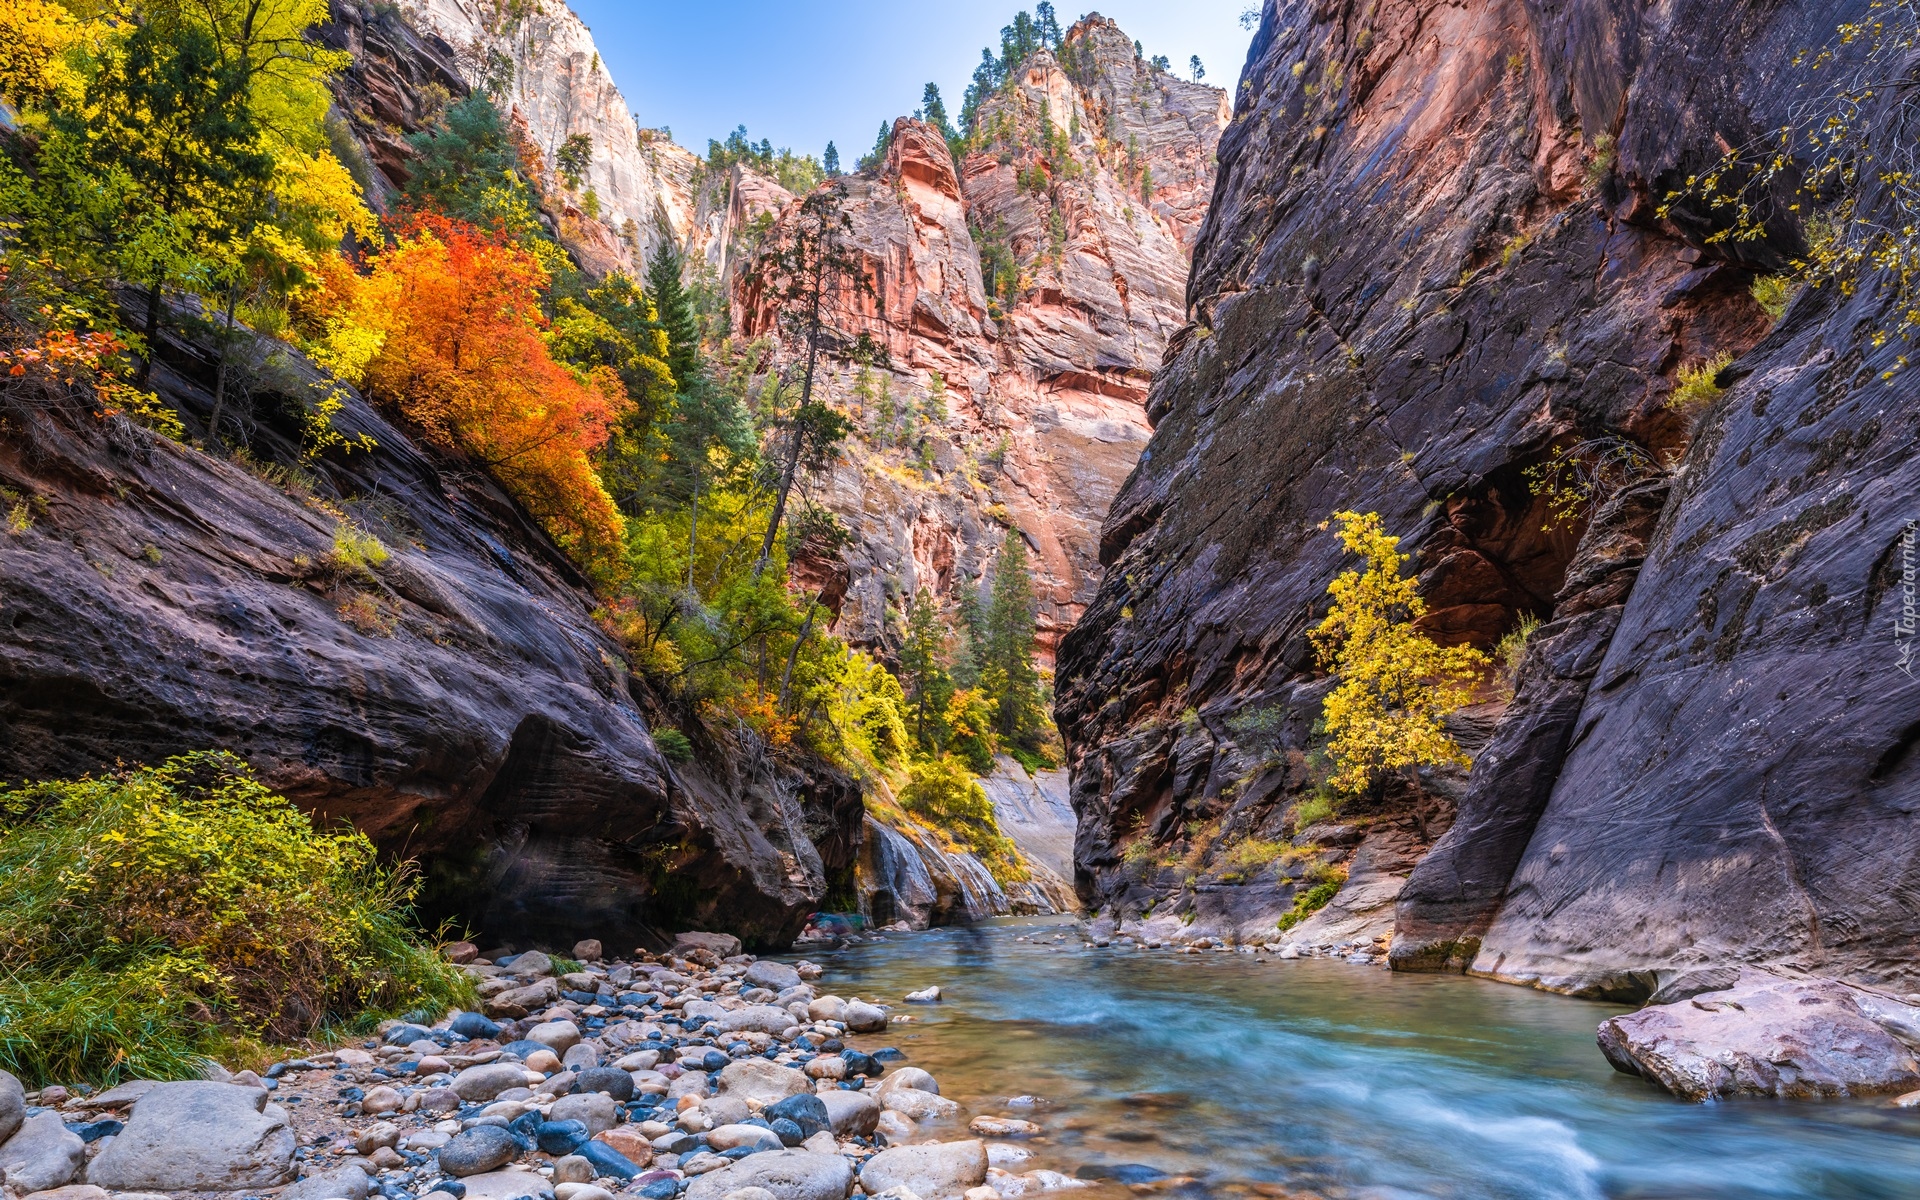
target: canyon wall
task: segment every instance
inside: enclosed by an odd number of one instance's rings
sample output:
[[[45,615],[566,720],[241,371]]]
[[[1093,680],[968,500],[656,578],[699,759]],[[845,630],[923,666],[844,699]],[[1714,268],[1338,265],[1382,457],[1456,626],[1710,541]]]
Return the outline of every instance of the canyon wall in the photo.
[[[980,106],[977,124],[1001,134],[957,164],[939,130],[910,118],[896,121],[886,158],[876,171],[841,180],[855,248],[875,286],[872,296],[847,298],[833,313],[830,342],[839,349],[864,332],[888,348],[892,369],[867,371],[830,358],[823,394],[857,422],[843,457],[810,493],[846,525],[853,541],[830,572],[845,582],[830,594],[838,632],[857,644],[892,650],[913,597],[924,587],[940,602],[981,580],[1009,529],[1031,547],[1045,658],[1093,594],[1099,521],[1146,440],[1143,400],[1168,339],[1180,326],[1189,253],[1213,185],[1213,152],[1226,118],[1226,93],[1152,70],[1114,23],[1092,15],[1068,30],[1060,59],[1042,49]],[[746,337],[779,332],[763,273],[749,267],[734,277],[735,328]],[[1066,141],[1066,153],[1047,152],[1047,128]],[[984,278],[986,262],[1017,279]]]
[[[1712,218],[1696,205],[1664,220],[1657,209],[1691,174],[1784,119],[1807,74],[1793,59],[1869,6],[1729,0],[1335,4],[1269,2],[1219,148],[1220,180],[1196,246],[1187,310],[1147,404],[1153,435],[1103,525],[1099,593],[1060,649],[1057,714],[1071,755],[1078,883],[1089,902],[1136,914],[1165,891],[1128,849],[1174,844],[1195,821],[1264,837],[1293,836],[1290,808],[1315,788],[1318,704],[1328,688],[1306,639],[1345,560],[1324,524],[1337,509],[1377,510],[1415,555],[1435,637],[1487,647],[1525,616],[1539,617],[1511,699],[1495,695],[1457,723],[1480,756],[1468,776],[1428,771],[1344,828],[1357,840],[1419,808],[1425,858],[1392,876],[1397,968],[1462,970],[1582,994],[1632,998],[1689,969],[1740,962],[1802,968],[1910,989],[1920,978],[1920,824],[1920,683],[1897,665],[1903,534],[1920,513],[1920,392],[1874,335],[1897,319],[1881,288],[1802,290],[1776,324],[1748,294],[1755,277],[1782,269],[1800,240],[1784,222],[1758,240],[1710,241]],[[1641,479],[1558,523],[1524,473],[1564,446],[1640,446],[1651,465]],[[1670,406],[1680,368],[1737,354],[1704,412]]]

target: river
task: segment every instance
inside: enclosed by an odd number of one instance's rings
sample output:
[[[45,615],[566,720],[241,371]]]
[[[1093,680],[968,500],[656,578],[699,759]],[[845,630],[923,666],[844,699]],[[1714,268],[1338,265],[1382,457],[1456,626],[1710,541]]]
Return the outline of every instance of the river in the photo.
[[[1620,1009],[1457,976],[1408,976],[1330,960],[1273,961],[1262,955],[1085,948],[1065,920],[1010,918],[968,928],[940,929],[809,956],[827,969],[823,990],[878,997],[917,1018],[855,1044],[897,1046],[968,1111],[1036,1119],[1048,1132],[1032,1144],[1033,1166],[1136,1181],[1156,1171],[1172,1177],[1135,1190],[1211,1196],[1601,1200],[1751,1200],[1779,1197],[1870,1200],[1920,1197],[1920,1113],[1872,1101],[1815,1103],[1748,1100],[1692,1106],[1610,1069],[1593,1042],[1596,1023]],[[940,1005],[901,1005],[902,995],[933,983],[944,989]],[[1113,1181],[1092,1190],[1048,1194],[1085,1200],[1131,1194]],[[1017,1094],[1041,1097],[1040,1109],[1004,1107]],[[943,1138],[968,1136],[956,1125],[924,1131]]]

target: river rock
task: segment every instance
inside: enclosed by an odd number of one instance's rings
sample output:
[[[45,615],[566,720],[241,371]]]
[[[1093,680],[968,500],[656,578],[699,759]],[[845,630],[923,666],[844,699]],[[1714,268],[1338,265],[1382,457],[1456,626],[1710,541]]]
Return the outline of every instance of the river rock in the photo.
[[[914,1067],[902,1067],[887,1076],[879,1088],[878,1093],[883,1096],[889,1092],[906,1088],[940,1095],[940,1087],[935,1077],[925,1070]]]
[[[879,1032],[887,1029],[888,1017],[884,1008],[856,1000],[847,1003],[843,1018],[849,1030],[853,1032]]]
[[[568,1154],[554,1160],[552,1180],[556,1185],[571,1183],[588,1183],[595,1177],[595,1168],[589,1160],[578,1155]]]
[[[599,1048],[592,1042],[582,1041],[568,1048],[562,1058],[562,1065],[569,1069],[580,1071],[600,1066],[602,1061]]]
[[[0,1176],[12,1191],[23,1194],[59,1188],[73,1179],[85,1161],[85,1145],[77,1135],[66,1129],[57,1113],[45,1112],[24,1120],[0,1149]]]
[[[514,974],[521,976],[552,976],[554,969],[554,964],[549,956],[539,951],[528,951],[499,963]]]
[[[592,1140],[602,1142],[631,1162],[643,1167],[651,1162],[655,1152],[644,1132],[632,1124],[614,1126],[596,1133]]]
[[[915,1121],[950,1118],[958,1114],[959,1106],[955,1102],[931,1093],[912,1088],[899,1088],[878,1095],[879,1101],[884,1108],[901,1114]]]
[[[786,1009],[769,1005],[750,1005],[744,1008],[724,1013],[715,1022],[719,1030],[731,1032],[758,1032],[774,1036],[799,1023],[794,1014]]]
[[[1920,1063],[1912,1049],[1863,1012],[1863,1004],[1883,1012],[1906,1008],[1829,980],[1784,978],[1748,969],[1733,987],[1611,1018],[1599,1026],[1599,1046],[1617,1071],[1641,1075],[1683,1098],[1698,1101],[1734,1094],[1758,1094],[1786,1098],[1819,1098],[1903,1091],[1920,1083]]]
[[[777,1103],[765,1107],[761,1115],[770,1122],[777,1123],[781,1120],[791,1121],[797,1126],[800,1137],[810,1137],[831,1127],[829,1111],[820,1096],[810,1093],[792,1096]]]
[[[25,1107],[24,1090],[19,1080],[9,1073],[0,1070],[0,1144],[4,1144],[20,1127],[24,1120]]]
[[[937,986],[932,986],[917,991],[906,993],[905,998],[906,1002],[921,1003],[932,1003],[941,1001],[942,997],[941,989]]]
[[[581,1030],[572,1020],[553,1020],[537,1024],[525,1034],[527,1040],[538,1042],[550,1048],[555,1054],[562,1055],[581,1042]]]
[[[761,960],[751,964],[742,977],[743,985],[766,987],[776,993],[799,985],[802,980],[797,970],[791,966],[770,960]]]
[[[813,1092],[811,1082],[803,1072],[758,1058],[749,1058],[731,1062],[719,1072],[717,1087],[719,1093],[767,1105],[774,1104],[789,1097]]]
[[[675,935],[675,951],[683,955],[698,949],[708,950],[722,959],[740,954],[742,947],[739,938],[731,934],[691,931]]]
[[[554,1191],[556,1200],[614,1200],[614,1194],[589,1182],[564,1182],[555,1184]]]
[[[495,1171],[518,1158],[526,1149],[516,1135],[504,1127],[493,1125],[477,1125],[456,1135],[436,1153],[442,1171],[457,1178]]]
[[[969,1124],[969,1130],[984,1137],[1031,1137],[1043,1132],[1038,1124],[1020,1119],[983,1115],[972,1119]]]
[[[723,1200],[732,1193],[743,1188],[763,1188],[779,1200],[844,1200],[853,1191],[854,1175],[848,1160],[842,1156],[783,1149],[755,1154],[732,1165],[700,1176],[693,1181],[685,1195],[685,1200]]]
[[[467,1068],[454,1077],[449,1087],[460,1099],[472,1102],[490,1101],[507,1089],[528,1086],[528,1069],[519,1062],[501,1061]]]
[[[297,1143],[285,1110],[268,1103],[268,1093],[262,1089],[195,1081],[157,1084],[134,1103],[126,1127],[94,1159],[88,1168],[89,1181],[116,1191],[216,1191],[276,1187],[293,1175],[292,1158]]]
[[[988,1164],[985,1144],[977,1139],[964,1141],[890,1148],[868,1159],[861,1171],[861,1185],[871,1196],[895,1187],[906,1187],[924,1200],[962,1200],[967,1190],[984,1184]]]
[[[844,1021],[847,1003],[844,998],[831,994],[817,997],[808,1003],[809,1019],[816,1021]]]
[[[465,1186],[465,1200],[516,1200],[521,1197],[528,1197],[534,1200],[554,1200],[554,1188],[544,1177],[531,1171],[517,1170],[502,1170],[468,1176],[459,1181]]]
[[[818,1098],[827,1112],[832,1133],[840,1137],[865,1136],[875,1131],[880,1114],[880,1106],[872,1097],[864,1093],[835,1088],[818,1094]]]
[[[553,1051],[542,1046],[542,1048],[527,1053],[523,1061],[527,1070],[545,1075],[560,1072],[564,1065],[562,1061]]]
[[[609,1067],[592,1067],[580,1072],[574,1083],[575,1090],[584,1093],[591,1092],[607,1094],[616,1101],[626,1101],[632,1098],[635,1090],[633,1076],[629,1072]]]
[[[330,1171],[309,1176],[292,1185],[280,1194],[279,1200],[365,1200],[371,1189],[371,1183],[364,1169],[358,1163],[351,1163]]]
[[[595,962],[601,960],[605,954],[602,942],[596,939],[582,939],[574,944],[571,957],[582,962]]]
[[[463,1011],[455,1015],[449,1025],[449,1031],[461,1038],[469,1040],[497,1038],[502,1031],[500,1025],[480,1013],[468,1011]]]
[[[617,1120],[618,1105],[611,1096],[598,1092],[588,1092],[563,1096],[555,1100],[548,1113],[548,1121],[555,1122],[574,1120],[584,1124],[592,1136],[614,1127]]]
[[[707,1133],[707,1143],[718,1152],[744,1147],[757,1151],[776,1150],[782,1148],[781,1138],[772,1130],[758,1125],[736,1124],[719,1125]]]

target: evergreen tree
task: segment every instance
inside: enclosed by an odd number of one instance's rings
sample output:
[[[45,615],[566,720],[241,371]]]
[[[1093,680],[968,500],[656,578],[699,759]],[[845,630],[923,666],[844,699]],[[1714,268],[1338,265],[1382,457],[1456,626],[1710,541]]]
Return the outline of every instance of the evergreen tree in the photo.
[[[1190,68],[1192,79],[1197,82],[1205,78],[1205,70],[1201,60],[1198,55],[1192,55],[1190,59]]]
[[[944,664],[948,651],[949,633],[931,592],[922,589],[915,598],[909,616],[906,641],[900,656],[901,671],[905,678],[914,736],[923,749],[934,750],[939,740],[941,718],[954,691],[954,683]]]
[[[484,193],[504,185],[520,191],[526,186],[518,174],[518,153],[502,115],[484,91],[476,91],[446,110],[443,126],[412,135],[407,139],[415,155],[403,193],[416,206],[435,206],[454,218],[483,223],[491,210]]]
[[[874,147],[868,154],[858,161],[858,169],[862,171],[876,170],[884,164],[891,146],[892,123],[883,121],[880,126]]]
[[[666,334],[668,342],[667,363],[681,391],[685,391],[698,368],[699,352],[699,325],[692,296],[683,283],[684,256],[669,238],[663,238],[647,265],[646,289],[655,308],[659,326]]]
[[[839,153],[834,143],[830,140],[825,149],[822,162],[826,175],[830,178],[837,178],[841,173]]]
[[[957,135],[949,122],[940,91],[936,83],[930,82],[925,85],[922,104],[923,120],[941,132],[943,138],[950,141]]]
[[[1052,4],[1046,0],[1040,0],[1035,6],[1035,25],[1042,44],[1057,52],[1062,47],[1063,35]]]
[[[1032,578],[1023,536],[1016,530],[1009,530],[995,568],[985,620],[982,686],[989,686],[999,703],[997,728],[1002,737],[1018,743],[1031,743],[1043,729],[1045,720],[1037,672],[1033,663],[1036,617]]]

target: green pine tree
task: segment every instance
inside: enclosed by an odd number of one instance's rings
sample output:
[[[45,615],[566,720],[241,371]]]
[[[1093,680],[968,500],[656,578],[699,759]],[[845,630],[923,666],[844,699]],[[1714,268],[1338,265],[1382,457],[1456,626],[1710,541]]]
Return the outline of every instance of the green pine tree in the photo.
[[[1009,530],[995,568],[985,619],[982,681],[999,702],[998,733],[1009,741],[1031,746],[1045,730],[1045,715],[1038,674],[1033,661],[1036,626],[1036,611],[1031,572],[1024,540],[1017,530]]]
[[[942,717],[954,690],[954,683],[945,666],[950,638],[949,631],[931,592],[923,588],[915,597],[909,616],[906,641],[900,656],[901,672],[907,685],[907,697],[912,713],[912,732],[922,749],[932,751],[943,741]]]
[[[699,369],[699,324],[692,297],[683,281],[684,257],[670,239],[663,239],[648,262],[646,286],[655,307],[659,324],[667,335],[669,345],[667,363],[682,392],[687,389],[689,381]]]

